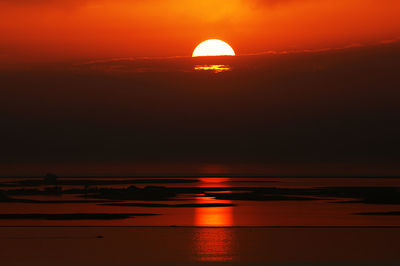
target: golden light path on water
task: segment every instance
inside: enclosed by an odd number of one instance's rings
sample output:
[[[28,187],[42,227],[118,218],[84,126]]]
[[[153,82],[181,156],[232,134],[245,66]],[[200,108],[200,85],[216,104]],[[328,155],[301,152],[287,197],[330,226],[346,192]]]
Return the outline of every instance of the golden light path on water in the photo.
[[[217,65],[196,65],[194,68],[194,70],[199,71],[213,71],[214,73],[218,73],[231,70],[232,68],[228,65],[224,65],[221,64]]]
[[[233,226],[233,207],[211,207],[207,208],[195,208],[195,225],[200,227],[196,231],[193,242],[195,246],[196,258],[201,261],[229,261],[234,260],[232,256],[233,252],[232,248],[234,240],[233,231],[225,227]],[[223,187],[228,186],[224,183],[230,179],[228,178],[201,178],[201,187]],[[232,203],[228,200],[217,200],[211,197],[200,196],[195,199],[199,203]],[[211,228],[213,227],[221,227],[219,228]]]

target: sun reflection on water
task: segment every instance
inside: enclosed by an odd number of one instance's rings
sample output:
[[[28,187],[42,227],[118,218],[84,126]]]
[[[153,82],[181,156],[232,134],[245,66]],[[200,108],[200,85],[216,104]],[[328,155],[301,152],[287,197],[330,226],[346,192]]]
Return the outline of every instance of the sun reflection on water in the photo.
[[[233,226],[232,215],[232,207],[207,207],[203,208],[199,207],[201,208],[196,208],[195,213],[195,226],[220,227]],[[230,201],[217,201],[210,199],[206,198],[198,201],[200,203],[230,203]]]
[[[233,225],[233,207],[204,207],[204,208],[195,208],[195,225],[199,227],[196,232],[194,242],[197,260],[204,261],[231,261],[233,252],[232,248],[233,242],[233,232],[230,228],[225,228]],[[230,180],[227,178],[201,178],[201,187],[226,187],[226,182]],[[196,198],[198,203],[232,203],[228,200],[216,200],[216,198],[200,196]],[[219,228],[209,228],[211,227],[221,227]]]
[[[211,71],[215,73],[220,73],[222,72],[231,70],[232,68],[228,65],[218,64],[220,65],[196,65],[194,68],[194,70],[199,71]]]
[[[218,227],[231,226],[233,225],[233,219],[232,215],[233,207],[208,207],[204,208],[195,208],[195,226],[214,226]],[[227,187],[228,178],[200,178],[201,183],[198,185],[201,187]],[[203,195],[195,198],[198,203],[233,203],[229,200],[218,200],[212,197],[207,197]]]
[[[233,260],[233,246],[234,238],[233,231],[229,228],[199,228],[196,232],[194,236],[196,259],[200,261],[206,261],[225,262]]]

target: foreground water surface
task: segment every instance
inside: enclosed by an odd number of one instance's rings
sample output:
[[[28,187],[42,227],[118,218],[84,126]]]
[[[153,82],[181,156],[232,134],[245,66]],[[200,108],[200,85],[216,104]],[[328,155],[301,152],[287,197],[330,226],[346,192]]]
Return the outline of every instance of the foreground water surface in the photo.
[[[400,229],[396,228],[249,228],[157,227],[0,227],[0,252],[2,265],[196,265],[228,263],[235,265],[399,265],[400,257],[398,250],[398,240],[400,236]]]

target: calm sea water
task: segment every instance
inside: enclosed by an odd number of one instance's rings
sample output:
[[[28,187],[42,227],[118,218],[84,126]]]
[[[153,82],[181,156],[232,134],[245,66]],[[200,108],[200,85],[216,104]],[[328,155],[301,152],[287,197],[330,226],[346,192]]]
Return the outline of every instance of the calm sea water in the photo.
[[[398,250],[399,228],[234,228],[180,227],[174,228],[164,227],[23,227],[0,227],[1,265],[143,265],[217,265],[221,264],[238,265],[377,265],[399,265],[400,257]]]
[[[161,207],[104,206],[96,203],[55,203],[49,204],[0,202],[0,214],[44,213],[48,214],[75,213],[149,213],[160,214],[156,216],[139,217],[117,220],[32,220],[24,219],[14,220],[8,219],[0,220],[0,226],[190,226],[213,227],[250,226],[400,226],[400,215],[355,215],[355,213],[366,212],[385,212],[400,211],[400,206],[392,204],[337,203],[344,200],[332,197],[308,201],[280,201],[218,200],[214,198],[196,194],[186,194],[167,202],[168,204],[189,203],[232,203],[236,206],[220,207],[187,207],[183,208]],[[188,187],[225,188],[228,192],[230,188],[249,187],[307,188],[318,187],[400,187],[400,179],[380,178],[186,178],[190,179],[198,179],[196,183],[168,183],[146,184],[136,184],[137,188],[152,185],[171,187]],[[55,196],[18,196],[19,199],[52,200],[83,200],[79,195],[64,194]],[[10,183],[19,179],[0,179],[1,183]],[[108,185],[104,187],[126,187],[130,185]],[[146,201],[146,203],[167,203],[164,201]],[[119,180],[115,178],[102,178],[96,180]],[[3,191],[16,188],[1,187]],[[75,186],[63,186],[64,190]],[[145,201],[128,201],[138,203]],[[43,185],[38,189],[44,189]]]

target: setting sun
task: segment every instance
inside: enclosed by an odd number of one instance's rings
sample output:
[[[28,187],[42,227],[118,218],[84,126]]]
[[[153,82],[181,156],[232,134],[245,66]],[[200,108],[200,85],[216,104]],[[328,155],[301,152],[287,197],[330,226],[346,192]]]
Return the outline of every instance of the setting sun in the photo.
[[[191,57],[210,56],[235,56],[235,53],[231,46],[225,42],[217,39],[209,39],[199,44],[195,49]]]

